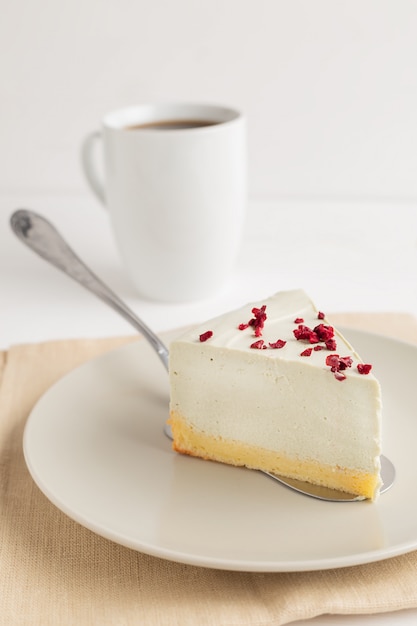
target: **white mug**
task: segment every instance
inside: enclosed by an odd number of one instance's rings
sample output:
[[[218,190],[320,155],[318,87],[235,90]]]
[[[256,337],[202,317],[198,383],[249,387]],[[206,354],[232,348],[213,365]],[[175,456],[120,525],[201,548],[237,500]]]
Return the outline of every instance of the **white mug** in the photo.
[[[152,300],[177,302],[200,299],[212,295],[223,286],[231,272],[239,250],[245,217],[246,191],[246,143],[245,120],[240,112],[227,107],[198,104],[149,104],[130,107],[107,114],[103,119],[101,132],[91,133],[84,141],[82,152],[83,169],[92,189],[109,211],[117,246],[131,280],[141,295]],[[98,140],[103,140],[104,158],[104,181],[100,178],[96,161],[95,145]]]

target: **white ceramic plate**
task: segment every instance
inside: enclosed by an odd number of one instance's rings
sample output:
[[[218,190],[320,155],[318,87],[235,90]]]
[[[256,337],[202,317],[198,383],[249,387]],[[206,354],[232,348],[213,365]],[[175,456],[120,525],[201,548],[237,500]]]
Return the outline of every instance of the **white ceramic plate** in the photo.
[[[346,329],[346,335],[373,366],[382,384],[384,403],[384,454],[392,460],[397,470],[396,483],[377,502],[333,503],[319,501],[293,492],[261,473],[182,456],[173,452],[163,430],[168,410],[168,379],[162,364],[144,340],[130,344],[79,367],[48,390],[31,413],[24,434],[24,454],[32,477],[47,497],[67,515],[99,535],[139,551],[178,562],[223,569],[266,572],[311,570],[347,566],[379,560],[417,549],[417,508],[415,504],[417,465],[415,446],[417,439],[417,395],[416,391],[417,347],[383,337]]]

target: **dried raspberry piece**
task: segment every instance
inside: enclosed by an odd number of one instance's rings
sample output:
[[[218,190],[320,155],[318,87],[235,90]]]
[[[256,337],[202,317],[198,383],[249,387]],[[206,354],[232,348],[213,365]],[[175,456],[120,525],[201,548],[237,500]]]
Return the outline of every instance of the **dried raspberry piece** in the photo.
[[[325,361],[326,365],[332,368],[332,371],[336,371],[338,369],[339,361],[339,355],[337,354],[333,354],[327,356]]]
[[[250,325],[254,327],[255,335],[258,337],[262,335],[262,331],[264,326],[264,324],[267,318],[266,312],[266,305],[261,306],[263,307],[258,308],[254,307],[252,310],[254,317],[249,323]]]
[[[240,330],[244,330],[250,326],[254,328],[254,334],[258,337],[262,336],[262,332],[265,322],[267,318],[266,309],[266,305],[263,305],[259,308],[255,307],[251,310],[254,316],[248,323],[239,324],[238,329]]]
[[[357,366],[357,369],[359,373],[365,375],[369,374],[372,368],[372,365],[370,364],[359,363]]]
[[[326,357],[326,363],[334,374],[336,379],[340,381],[345,380],[347,376],[342,372],[346,369],[352,366],[353,361],[351,356],[341,357],[337,354],[333,354]]]
[[[321,320],[325,318],[325,314],[323,312],[319,311],[317,317],[317,318]]]
[[[202,333],[199,337],[200,342],[204,342],[211,338],[213,335],[213,331],[209,330],[204,333]]]
[[[269,346],[274,349],[279,349],[283,348],[286,344],[286,341],[279,339],[277,341],[272,343],[270,341]]]
[[[322,346],[318,344],[316,345],[315,345],[313,349],[315,350],[313,351],[319,351],[323,349],[323,346]]]
[[[255,349],[266,349],[267,347],[264,342],[265,341],[261,339],[254,342],[250,345],[250,348]]]
[[[301,324],[292,332],[297,340],[303,340],[307,341],[312,344],[320,342],[316,333],[312,329],[307,326]]]
[[[302,324],[304,323],[304,319],[300,317],[301,318],[296,318],[294,321],[295,324]]]
[[[325,342],[333,338],[334,336],[334,328],[331,326],[322,324],[318,324],[313,330],[313,332],[315,332],[318,337],[320,341],[324,341]]]
[[[339,370],[343,370],[352,366],[353,361],[351,357],[349,356],[345,356],[347,357],[340,357],[339,360]]]
[[[307,357],[311,356],[313,348],[306,348],[302,353],[301,351],[300,356],[305,357]]]
[[[327,349],[330,350],[336,350],[337,345],[334,338],[334,327],[327,325],[321,323],[312,329],[307,326],[300,324],[293,332],[297,340],[302,340],[307,341],[311,344],[316,344],[320,342],[324,342]]]

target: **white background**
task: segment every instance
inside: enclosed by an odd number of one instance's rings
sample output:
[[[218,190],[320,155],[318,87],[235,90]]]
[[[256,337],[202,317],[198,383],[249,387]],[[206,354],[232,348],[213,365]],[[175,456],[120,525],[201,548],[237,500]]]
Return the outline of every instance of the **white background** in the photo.
[[[158,330],[196,321],[285,288],[304,287],[324,310],[399,310],[417,313],[417,0],[288,0],[172,0],[71,0],[0,0],[0,296],[1,300],[0,346],[7,346],[17,341],[128,332],[125,326],[91,300],[20,247],[9,231],[8,220],[13,209],[24,205],[52,217],[77,250],[107,282]],[[79,155],[82,138],[98,126],[104,112],[133,103],[177,100],[225,103],[241,108],[247,114],[249,153],[249,203],[246,236],[237,270],[226,290],[209,301],[181,307],[153,307],[130,289],[114,247],[107,216],[88,189],[81,170]]]
[[[18,342],[77,336],[99,336],[132,332],[117,316],[22,247],[12,235],[7,223],[14,208],[25,205],[50,217],[89,263],[156,331],[204,319],[249,300],[256,300],[282,288],[305,287],[323,310],[417,311],[417,0],[170,0],[0,0],[0,350]],[[98,127],[101,116],[109,110],[136,103],[180,100],[228,104],[243,109],[248,119],[249,165],[249,203],[247,231],[236,271],[227,288],[209,301],[184,305],[158,305],[143,300],[130,287],[114,246],[107,216],[87,189],[79,163],[80,142],[87,132]],[[340,626],[416,624],[417,611],[372,617],[324,617],[312,623]]]
[[[413,0],[290,0],[151,0],[71,0],[1,0],[0,41],[0,138],[0,190],[11,192],[25,190],[81,191],[85,189],[78,162],[79,139],[96,126],[104,111],[139,102],[183,100],[228,103],[246,111],[249,120],[250,194],[257,197],[311,196],[397,198],[414,201],[417,197],[417,3]]]

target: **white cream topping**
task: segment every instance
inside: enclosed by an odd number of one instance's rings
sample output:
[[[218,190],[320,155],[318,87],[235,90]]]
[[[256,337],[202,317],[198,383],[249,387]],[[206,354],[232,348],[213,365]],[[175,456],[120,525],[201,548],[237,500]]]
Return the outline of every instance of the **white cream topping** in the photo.
[[[295,318],[303,318],[303,324],[312,328],[322,323],[328,325],[329,321],[318,319],[318,311],[303,290],[295,290],[276,294],[260,303],[253,303],[209,321],[190,331],[170,345],[171,408],[178,411],[197,429],[227,439],[234,439],[303,458],[318,458],[321,462],[373,471],[379,464],[380,444],[380,413],[381,405],[379,384],[373,374],[359,375],[356,365],[362,360],[342,335],[336,332],[337,350],[313,350],[310,357],[299,356],[302,351],[315,345],[295,339],[293,332],[297,327]],[[353,358],[353,366],[345,370],[346,380],[338,381],[325,363],[326,356],[335,353]],[[250,326],[244,330],[238,330],[239,324],[246,323],[253,317],[252,308],[265,304],[267,317],[261,337],[254,336],[254,329]],[[281,338],[288,343],[281,349],[254,349],[249,346],[261,338],[267,346]],[[199,336],[210,329],[214,334],[209,340],[200,343]]]

